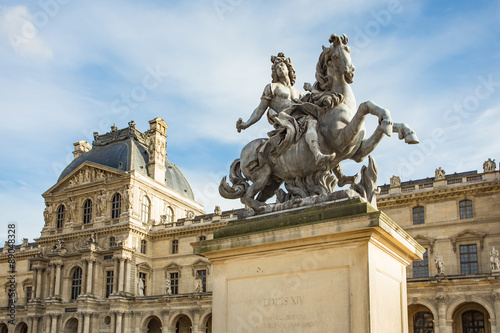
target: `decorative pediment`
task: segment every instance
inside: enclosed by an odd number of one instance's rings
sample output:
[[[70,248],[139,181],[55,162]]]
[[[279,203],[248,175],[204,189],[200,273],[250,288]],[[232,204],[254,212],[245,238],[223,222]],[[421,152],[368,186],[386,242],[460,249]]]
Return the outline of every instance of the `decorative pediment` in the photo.
[[[450,241],[452,242],[453,251],[456,252],[456,243],[460,241],[479,241],[480,245],[480,250],[483,250],[484,246],[484,238],[486,235],[486,233],[478,231],[467,229],[450,237]]]
[[[125,173],[112,168],[86,161],[79,166],[65,177],[59,182],[49,189],[44,195],[55,192],[59,192],[66,189],[88,184],[95,183],[118,178],[124,175]]]
[[[175,272],[179,273],[179,278],[180,278],[182,266],[174,262],[173,262],[168,265],[164,267],[165,276],[167,277],[169,273],[173,273]]]
[[[196,271],[200,270],[205,269],[207,270],[207,274],[210,274],[210,270],[211,264],[207,259],[199,259],[192,264],[192,272],[193,276],[196,276]]]
[[[437,239],[428,237],[421,235],[417,235],[417,236],[413,238],[424,247],[428,248],[431,255],[434,251],[434,245],[436,240]]]
[[[136,265],[137,269],[137,271],[152,271],[152,266],[145,262],[143,262],[141,263]]]

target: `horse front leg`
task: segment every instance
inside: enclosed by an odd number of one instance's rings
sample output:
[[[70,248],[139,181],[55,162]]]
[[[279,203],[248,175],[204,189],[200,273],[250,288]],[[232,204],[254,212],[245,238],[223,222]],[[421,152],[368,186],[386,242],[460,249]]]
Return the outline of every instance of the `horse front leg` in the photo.
[[[418,144],[419,140],[415,132],[405,123],[394,123],[393,126],[393,130],[398,133],[398,138],[401,140],[405,139],[405,143],[412,144]]]
[[[339,147],[346,147],[352,144],[354,140],[359,133],[364,120],[367,114],[371,114],[377,116],[379,119],[379,124],[378,129],[382,130],[382,132],[388,136],[392,136],[392,126],[393,124],[392,119],[388,110],[379,106],[371,101],[367,101],[360,104],[356,113],[346,126],[344,128],[334,141],[334,146]]]
[[[374,150],[378,144],[382,139],[384,135],[391,136],[393,129],[393,124],[392,119],[388,110],[379,106],[371,101],[367,101],[359,105],[358,113],[360,112],[377,116],[379,119],[379,124],[373,134],[369,138],[362,141],[360,146],[353,156],[350,158],[357,162],[360,162]]]

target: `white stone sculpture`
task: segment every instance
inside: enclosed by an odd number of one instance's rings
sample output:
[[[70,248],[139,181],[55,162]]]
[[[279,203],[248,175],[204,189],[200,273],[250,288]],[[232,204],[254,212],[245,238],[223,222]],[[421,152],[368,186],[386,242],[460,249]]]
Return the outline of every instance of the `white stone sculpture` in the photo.
[[[105,192],[106,191],[101,190],[99,195],[97,197],[97,215],[100,216],[104,216],[106,212],[107,196]]]
[[[166,295],[170,295],[172,294],[171,285],[171,280],[167,277],[165,280],[165,291]]]
[[[438,180],[445,179],[445,171],[440,167],[435,170],[435,180]]]
[[[492,271],[500,271],[500,264],[499,251],[493,247],[491,252],[490,253],[490,258],[489,256],[490,262],[490,266]]]
[[[444,262],[442,257],[438,251],[434,259],[436,268],[438,273],[437,275],[444,275]]]
[[[495,159],[488,158],[488,160],[483,163],[483,168],[484,172],[490,172],[495,170],[496,168],[496,166]]]
[[[197,293],[201,293],[203,291],[202,288],[202,281],[200,277],[198,275],[195,279],[195,287],[194,292]]]
[[[144,296],[144,292],[145,286],[143,281],[140,277],[139,279],[138,286],[138,292],[139,296]]]
[[[51,204],[50,206],[50,204],[46,202],[46,209],[45,207],[43,214],[44,214],[45,226],[50,225],[50,222],[52,214],[53,209]]]
[[[377,191],[377,168],[374,160],[370,157],[368,167],[363,166],[360,184],[355,184],[357,176],[345,177],[340,170],[340,162],[349,159],[360,162],[371,153],[385,135],[390,136],[394,130],[409,144],[419,143],[416,135],[405,123],[393,123],[389,111],[370,101],[364,102],[358,108],[350,85],[353,81],[355,68],[352,64],[346,36],[331,35],[330,40],[331,45],[323,48],[316,67],[316,81],[314,85],[306,84],[305,87],[309,92],[303,95],[294,88],[295,74],[290,60],[281,53],[272,58],[272,82],[266,86],[260,103],[246,122],[239,119],[236,125],[238,131],[245,129],[259,120],[267,110],[267,119],[276,129],[268,133],[270,137],[253,140],[243,148],[240,157],[233,162],[230,168],[230,177],[231,185],[226,182],[226,177],[220,182],[219,191],[223,197],[231,199],[239,198],[246,206],[259,213],[265,210],[267,200],[276,194],[279,202],[296,201],[315,195],[327,195],[332,193],[337,181],[340,186],[351,184],[354,190],[374,205]],[[365,137],[364,119],[369,113],[379,118],[379,125],[369,137]],[[288,193],[280,188],[283,183]]]
[[[399,176],[392,176],[390,179],[390,186],[393,187],[400,187],[401,185],[401,180]]]

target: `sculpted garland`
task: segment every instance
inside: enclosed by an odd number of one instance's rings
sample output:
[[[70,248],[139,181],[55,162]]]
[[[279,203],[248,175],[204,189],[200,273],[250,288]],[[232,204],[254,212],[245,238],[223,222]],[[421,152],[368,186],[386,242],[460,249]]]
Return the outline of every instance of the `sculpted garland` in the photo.
[[[229,176],[232,186],[223,177],[218,190],[223,197],[231,199],[241,198],[241,202],[258,213],[266,210],[266,201],[275,194],[279,203],[298,202],[311,197],[327,197],[332,194],[336,185],[343,186],[347,184],[363,198],[375,205],[375,195],[377,191],[377,168],[374,159],[369,157],[368,167],[364,166],[361,171],[361,181],[356,184],[359,175],[348,177],[341,172],[340,163],[348,158],[361,163],[375,148],[385,135],[390,136],[395,132],[409,144],[419,143],[416,134],[405,123],[394,123],[388,110],[370,101],[362,102],[358,108],[350,85],[353,81],[355,68],[351,60],[347,36],[331,35],[329,48],[324,46],[316,67],[316,81],[313,85],[306,83],[303,88],[308,92],[303,94],[294,87],[295,73],[290,58],[285,58],[283,52],[271,57],[272,67],[272,82],[265,87],[260,103],[246,122],[239,118],[236,124],[238,133],[259,121],[267,110],[267,119],[275,129],[268,133],[269,137],[256,139],[247,144],[243,149],[239,158],[232,163]],[[369,114],[378,117],[379,123],[374,132],[367,138],[363,119]]]

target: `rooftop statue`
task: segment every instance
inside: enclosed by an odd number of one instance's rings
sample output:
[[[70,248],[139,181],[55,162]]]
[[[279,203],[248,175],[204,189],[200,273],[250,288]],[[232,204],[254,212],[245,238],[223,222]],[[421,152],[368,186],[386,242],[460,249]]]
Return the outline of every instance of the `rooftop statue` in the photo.
[[[265,87],[260,103],[246,122],[239,118],[236,124],[238,133],[260,120],[267,110],[267,120],[275,129],[268,133],[269,137],[256,139],[247,144],[243,149],[239,158],[234,161],[230,168],[230,176],[231,185],[223,178],[219,187],[219,192],[223,197],[233,199],[240,198],[245,205],[258,213],[266,210],[266,201],[276,194],[279,203],[296,202],[314,196],[327,196],[333,193],[335,185],[343,186],[349,184],[360,196],[375,205],[377,169],[374,159],[369,157],[368,167],[364,166],[361,171],[361,181],[357,184],[358,175],[348,177],[343,174],[340,167],[341,161],[348,159],[361,162],[370,154],[385,135],[391,136],[393,131],[398,133],[399,138],[410,144],[419,143],[416,135],[405,123],[394,123],[388,110],[370,101],[362,102],[358,108],[350,85],[353,81],[355,68],[351,61],[347,36],[330,35],[330,47],[324,47],[316,66],[316,82],[312,85],[307,83],[303,86],[307,93],[301,93],[294,87],[295,73],[290,58],[285,58],[283,53],[271,57],[272,67],[272,82]],[[378,116],[379,124],[373,133],[367,138],[364,121],[367,114]],[[282,190],[282,184],[288,192]]]

